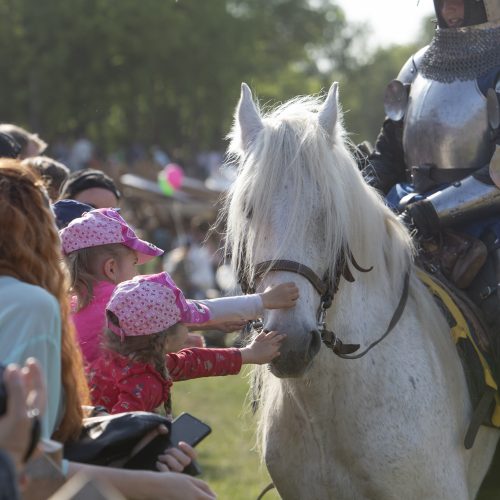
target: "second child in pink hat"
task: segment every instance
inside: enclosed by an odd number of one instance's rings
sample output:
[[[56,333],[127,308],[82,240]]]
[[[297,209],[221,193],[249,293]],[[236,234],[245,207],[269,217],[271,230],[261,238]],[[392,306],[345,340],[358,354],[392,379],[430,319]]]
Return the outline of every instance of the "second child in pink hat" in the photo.
[[[211,308],[204,303],[187,300],[166,272],[154,275],[138,276],[117,286],[106,308],[107,326],[104,337],[105,348],[99,357],[86,368],[93,404],[103,406],[111,413],[134,411],[153,411],[164,403],[167,415],[171,414],[170,390],[174,381],[211,376],[238,374],[243,363],[266,364],[279,355],[279,348],[285,336],[276,332],[261,333],[245,348],[191,348],[178,350],[184,344],[188,331],[186,324],[204,324],[211,320]]]

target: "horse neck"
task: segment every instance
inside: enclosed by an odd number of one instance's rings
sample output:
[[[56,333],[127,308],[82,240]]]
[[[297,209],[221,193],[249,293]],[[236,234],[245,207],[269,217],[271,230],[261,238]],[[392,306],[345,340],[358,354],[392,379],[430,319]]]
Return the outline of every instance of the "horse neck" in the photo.
[[[405,278],[412,270],[412,247],[409,235],[393,214],[386,207],[381,205],[374,193],[367,193],[373,199],[360,208],[368,215],[354,223],[349,238],[348,247],[357,264],[366,271],[357,270],[351,261],[347,264],[354,278],[354,283],[341,278],[339,289],[327,317],[327,322],[343,341],[368,345],[382,335],[402,297]],[[340,332],[345,332],[343,336]]]

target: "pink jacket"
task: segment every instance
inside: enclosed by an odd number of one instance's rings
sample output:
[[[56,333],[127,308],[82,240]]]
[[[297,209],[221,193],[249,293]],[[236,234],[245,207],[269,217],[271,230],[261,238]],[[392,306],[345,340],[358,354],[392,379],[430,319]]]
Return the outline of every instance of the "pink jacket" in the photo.
[[[77,339],[81,349],[85,363],[90,363],[96,359],[100,353],[100,347],[103,331],[105,327],[105,308],[116,286],[113,282],[101,281],[94,285],[94,296],[91,302],[84,308],[76,312],[73,312],[72,316],[75,326],[77,335]],[[76,297],[73,297],[72,304],[74,311],[76,310]]]

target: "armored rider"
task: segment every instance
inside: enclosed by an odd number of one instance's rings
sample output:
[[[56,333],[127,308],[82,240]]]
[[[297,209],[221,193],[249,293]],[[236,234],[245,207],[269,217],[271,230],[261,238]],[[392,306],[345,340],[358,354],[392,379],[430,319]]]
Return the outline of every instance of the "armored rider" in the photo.
[[[446,228],[459,229],[487,241],[488,249],[493,257],[500,246],[500,190],[495,183],[500,184],[500,0],[434,0],[437,22],[437,27],[431,43],[412,56],[402,68],[397,78],[387,86],[384,103],[387,116],[365,171],[367,181],[385,194],[388,203],[409,221],[420,237],[427,238],[440,233]],[[476,302],[482,302],[485,294],[496,295],[496,288],[500,278],[500,267],[498,264],[493,282],[480,282],[474,298]],[[488,260],[493,267],[498,258]],[[494,311],[500,310],[495,299]]]

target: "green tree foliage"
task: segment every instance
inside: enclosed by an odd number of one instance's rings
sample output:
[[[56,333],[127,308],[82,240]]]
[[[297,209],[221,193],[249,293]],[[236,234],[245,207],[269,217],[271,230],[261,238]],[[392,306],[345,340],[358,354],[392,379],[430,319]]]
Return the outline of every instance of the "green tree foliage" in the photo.
[[[318,87],[318,71],[314,61],[315,54],[334,40],[338,48],[347,23],[340,10],[328,2],[316,2],[314,7],[306,0],[45,0],[0,0],[0,57],[2,98],[0,102],[0,120],[23,124],[41,132],[48,139],[63,135],[75,135],[84,131],[103,148],[110,149],[134,140],[149,144],[157,142],[168,147],[183,145],[188,148],[217,147],[227,131],[242,80],[258,86],[265,98],[284,97]]]
[[[223,139],[229,128],[241,81],[249,82],[263,103],[326,90],[334,79],[341,81],[341,100],[344,104],[348,128],[355,133],[354,140],[372,139],[383,118],[381,98],[384,88],[413,49],[396,47],[377,52],[367,63],[362,60],[364,33],[359,26],[347,23],[343,12],[332,0],[0,0],[0,65],[1,77],[0,121],[17,123],[38,131],[47,140],[84,133],[107,152],[134,142],[150,145],[158,142],[169,151],[181,147],[185,158],[204,148],[223,148]]]
[[[367,140],[374,143],[384,118],[383,96],[387,84],[397,76],[403,64],[416,50],[416,46],[390,46],[392,47],[378,49],[373,55],[369,61],[342,74],[340,81],[340,100],[344,109],[345,125],[352,141],[358,143]]]
[[[429,43],[433,35],[435,27],[430,18],[423,21],[419,39],[413,44],[401,46],[397,45],[377,49],[364,61],[353,66],[345,66],[340,73],[340,100],[343,106],[346,128],[350,134],[351,139],[355,144],[367,140],[374,144],[384,118],[384,111],[383,102],[384,92],[388,83],[397,76],[404,63],[410,56]]]

